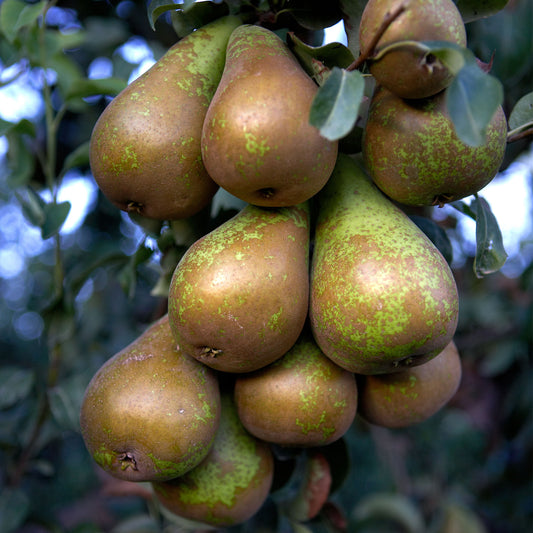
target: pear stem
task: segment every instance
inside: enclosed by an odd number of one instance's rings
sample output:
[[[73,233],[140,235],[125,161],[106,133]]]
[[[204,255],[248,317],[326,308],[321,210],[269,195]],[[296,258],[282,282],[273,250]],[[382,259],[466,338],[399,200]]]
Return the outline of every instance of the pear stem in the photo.
[[[368,59],[373,56],[376,46],[383,35],[388,28],[406,9],[405,3],[401,3],[395,10],[386,13],[380,26],[374,35],[366,52],[360,54],[358,58],[350,65],[345,69],[348,71],[356,70]]]

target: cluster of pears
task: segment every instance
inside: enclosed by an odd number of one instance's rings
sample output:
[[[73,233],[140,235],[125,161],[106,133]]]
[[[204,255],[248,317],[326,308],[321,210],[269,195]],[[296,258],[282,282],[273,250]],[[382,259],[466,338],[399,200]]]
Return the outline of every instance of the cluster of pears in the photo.
[[[404,90],[413,81],[429,78],[432,92],[444,88],[450,77],[398,49],[402,70],[411,80],[403,83],[401,96],[385,88],[388,68],[377,61],[371,67],[378,83],[370,110],[361,154],[347,156],[309,124],[309,111],[317,87],[280,38],[269,30],[228,15],[199,29],[175,44],[152,68],[122,91],[106,108],[94,128],[91,143],[91,169],[102,192],[122,210],[161,220],[186,219],[207,206],[220,186],[246,203],[242,210],[191,244],[175,267],[168,292],[168,312],[99,368],[86,389],[80,415],[81,431],[89,452],[100,467],[119,479],[149,483],[162,507],[175,516],[221,528],[246,521],[262,507],[272,490],[277,465],[275,449],[321,448],[341,439],[358,417],[369,423],[397,429],[422,422],[442,408],[456,392],[461,378],[461,362],[453,340],[458,318],[458,292],[451,269],[437,248],[383,189],[385,177],[401,170],[404,152],[412,167],[423,143],[410,117],[408,132],[401,123],[403,112],[421,114],[420,130],[443,141],[444,131],[425,130],[424,117],[453,133],[436,96],[418,87],[415,100]],[[412,203],[463,194],[467,186],[433,182],[420,175],[415,180],[425,192],[395,183],[393,188],[415,194]],[[445,1],[411,2],[405,15],[419,9],[426,26],[432,9],[439,26],[454,33],[437,37],[464,42],[464,29],[457,20],[444,23],[439,10]],[[361,22],[361,50],[377,22],[396,2],[369,1]],[[449,143],[463,152],[455,156],[448,148],[430,154],[434,165],[444,165],[446,159],[483,159],[493,144],[469,152],[454,139]],[[405,21],[415,32],[408,39],[426,39],[413,18]],[[401,15],[386,31],[403,33]],[[431,75],[407,73],[412,66]]]

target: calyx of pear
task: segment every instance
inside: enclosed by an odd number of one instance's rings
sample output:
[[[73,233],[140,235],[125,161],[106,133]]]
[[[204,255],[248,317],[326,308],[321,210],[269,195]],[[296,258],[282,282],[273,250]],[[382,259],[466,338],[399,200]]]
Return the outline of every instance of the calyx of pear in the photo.
[[[233,217],[194,243],[181,258],[172,276],[168,298],[170,326],[181,350],[216,370],[236,373],[252,371],[267,365],[284,355],[296,341],[304,325],[308,311],[310,215],[309,206],[305,203],[285,208],[265,208],[249,204]]]
[[[211,369],[177,350],[168,322],[168,315],[164,315],[130,344],[105,362],[92,378],[85,391],[80,414],[81,433],[89,452],[100,467],[115,477],[129,481],[145,481],[171,479],[183,474],[201,462],[207,455],[213,443],[220,418],[220,392],[217,378]]]
[[[368,0],[362,14],[359,29],[359,44],[362,55],[372,54],[369,60],[369,70],[379,84],[403,98],[424,98],[438,93],[450,84],[454,75],[446,66],[433,55],[415,44],[424,41],[446,41],[462,47],[466,46],[466,31],[462,17],[453,0]],[[375,39],[385,24],[386,28],[376,44]]]
[[[480,146],[469,146],[458,137],[446,106],[446,93],[442,92],[432,97],[419,100],[403,100],[385,88],[377,88],[374,93],[371,102],[363,137],[362,152],[366,167],[375,184],[390,198],[404,205],[442,205],[476,193],[494,178],[503,160],[507,141],[507,121],[501,105],[497,108],[486,130],[486,141]]]
[[[208,204],[218,188],[206,171],[201,159],[201,132],[207,108],[222,75],[227,41],[231,33],[242,22],[238,17],[228,16],[206,25],[177,42],[147,71],[132,82],[107,105],[94,127],[90,142],[90,162],[93,176],[103,194],[115,205],[122,210],[161,220],[186,218],[198,212]]]
[[[319,130],[309,124],[309,111],[318,87],[302,68],[283,41],[273,31],[254,25],[241,25],[232,33],[228,45],[224,72],[206,115],[202,133],[202,157],[209,174],[215,182],[235,196],[251,204],[274,207],[290,206],[305,202],[319,191],[327,181],[335,163],[339,143],[321,137]]]
[[[332,176],[318,198],[319,205],[315,231],[315,241],[311,269],[310,294],[310,321],[314,337],[324,354],[346,370],[362,374],[376,374],[393,372],[421,364],[435,356],[452,340],[458,321],[458,296],[456,284],[449,266],[437,248],[417,226],[371,182],[360,162],[348,156],[340,154]]]

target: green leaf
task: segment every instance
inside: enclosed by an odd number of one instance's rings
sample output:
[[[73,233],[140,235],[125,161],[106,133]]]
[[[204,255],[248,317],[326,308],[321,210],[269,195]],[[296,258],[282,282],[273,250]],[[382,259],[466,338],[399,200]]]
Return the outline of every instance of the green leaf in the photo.
[[[48,390],[48,398],[51,411],[55,420],[62,429],[79,432],[79,414],[81,407],[85,390],[91,376],[87,376],[87,371],[74,375],[64,380],[56,386]]]
[[[24,8],[20,12],[15,25],[14,30],[16,34],[21,28],[26,27],[31,25],[42,15],[44,7],[46,6],[47,2],[43,0],[34,4],[26,4]]]
[[[15,366],[7,366],[0,369],[0,409],[4,409],[10,407],[28,396],[31,391],[34,384],[35,378],[33,371]]]
[[[41,227],[42,237],[45,240],[57,234],[68,216],[71,207],[71,203],[67,201],[59,203],[53,203],[53,202],[46,204],[44,209],[45,219]]]
[[[520,98],[511,111],[508,122],[510,129],[514,130],[517,129],[521,129],[527,126],[531,127],[533,124],[533,92],[530,92]]]
[[[69,170],[76,167],[83,167],[89,164],[90,141],[85,141],[87,142],[83,143],[74,150],[65,158],[63,166],[60,175],[62,176]]]
[[[0,493],[0,530],[4,533],[11,533],[15,531],[22,525],[29,513],[30,506],[30,502],[28,497],[22,489],[5,487]]]
[[[455,3],[460,12],[465,23],[473,21],[481,18],[485,18],[493,15],[502,10],[508,2],[508,0],[454,0]]]
[[[445,230],[433,220],[427,217],[416,215],[410,215],[409,217],[423,232],[432,242],[441,253],[448,263],[451,264],[453,259],[453,250],[451,242]]]
[[[349,48],[355,57],[358,57],[360,52],[359,45],[359,29],[362,12],[368,0],[340,0],[340,4],[343,15],[344,24]]]
[[[16,126],[7,133],[8,144],[9,146],[7,157],[8,161],[8,179],[9,185],[13,188],[25,185],[30,182],[33,176],[35,167],[35,160],[25,141],[17,131]]]
[[[479,278],[491,273],[498,271],[504,264],[507,258],[507,254],[504,248],[501,232],[497,221],[492,212],[488,203],[481,197],[477,196],[472,203],[476,214],[476,255],[474,261],[474,269],[475,275]]]
[[[300,26],[310,30],[320,30],[332,26],[341,20],[343,15],[338,2],[334,1],[327,2],[308,0],[293,0],[288,4],[287,9]]]
[[[229,9],[227,3],[216,3],[209,1],[202,1],[193,3],[188,9],[176,10],[171,11],[171,19],[174,30],[179,38],[184,37],[189,34],[194,30],[199,28],[217,19],[229,14]]]
[[[152,0],[149,4],[147,9],[148,17],[152,30],[156,31],[155,30],[155,23],[158,18],[163,14],[169,11],[174,10],[181,10],[185,9],[194,3],[194,0],[184,0],[183,2],[164,0]]]
[[[21,205],[23,215],[29,223],[35,226],[40,227],[44,224],[46,217],[45,211],[46,203],[37,192],[36,192],[30,187],[26,188],[27,195],[24,197],[17,193],[16,194],[18,200]]]
[[[115,77],[108,77],[110,78],[94,79],[79,79],[70,85],[65,95],[65,98],[67,102],[77,99],[100,95],[109,95],[114,96],[121,92],[127,85],[127,81],[123,79]]]
[[[363,97],[365,84],[363,76],[359,71],[349,71],[335,67],[326,81],[319,89],[313,101],[310,112],[310,123],[320,130],[321,135],[330,140],[337,140],[348,134],[352,129],[358,117],[359,107]]]
[[[494,77],[482,71],[472,55],[458,73],[446,91],[446,103],[448,112],[453,123],[458,137],[466,144],[473,147],[483,145],[486,140],[486,130],[496,110],[503,103],[503,88],[501,82]]]
[[[447,69],[455,75],[457,75],[464,66],[466,62],[470,60],[470,52],[469,50],[451,42],[441,41],[423,41],[417,44],[419,44],[427,48],[427,53],[436,57],[441,63],[445,65]]]
[[[4,0],[0,6],[0,30],[9,42],[12,43],[15,39],[17,33],[16,26],[20,14],[25,7],[25,3],[19,0]]]

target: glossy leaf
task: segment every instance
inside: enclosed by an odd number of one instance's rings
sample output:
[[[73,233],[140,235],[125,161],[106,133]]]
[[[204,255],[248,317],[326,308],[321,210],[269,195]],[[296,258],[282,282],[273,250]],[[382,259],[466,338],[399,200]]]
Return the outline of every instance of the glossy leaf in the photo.
[[[314,99],[310,112],[310,123],[320,130],[321,135],[330,140],[337,140],[347,135],[352,129],[358,117],[359,106],[363,98],[365,82],[362,74],[358,71],[349,71],[335,67],[326,81],[319,89]]]
[[[465,22],[470,22],[482,18],[491,16],[502,10],[507,4],[509,0],[454,0],[454,1],[462,16]]]
[[[193,31],[216,19],[229,14],[229,10],[227,4],[223,3],[216,3],[209,1],[204,1],[200,2],[195,2],[188,10],[172,10],[170,14],[173,28],[179,38],[184,37]]]
[[[486,129],[498,107],[503,103],[503,88],[501,82],[496,78],[482,71],[472,55],[456,75],[452,83],[446,90],[446,103],[448,112],[453,123],[458,137],[466,144],[473,147],[483,145],[486,139]]]
[[[42,237],[43,239],[47,239],[55,235],[59,232],[67,217],[70,211],[71,203],[67,201],[59,203],[47,203],[44,209],[45,219],[41,227]]]
[[[0,369],[0,409],[4,409],[10,407],[28,396],[31,391],[34,384],[35,378],[33,371],[15,366],[7,366]]]
[[[148,6],[148,17],[151,27],[155,32],[155,23],[157,19],[165,13],[172,10],[182,9],[186,9],[192,5],[195,0],[183,0],[183,2],[164,0],[152,0]]]
[[[498,271],[504,264],[507,258],[507,254],[504,248],[502,236],[498,223],[485,199],[478,196],[473,202],[473,207],[476,213],[476,255],[474,261],[474,269],[475,275],[479,278]]]

